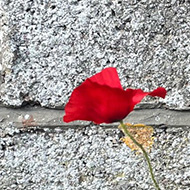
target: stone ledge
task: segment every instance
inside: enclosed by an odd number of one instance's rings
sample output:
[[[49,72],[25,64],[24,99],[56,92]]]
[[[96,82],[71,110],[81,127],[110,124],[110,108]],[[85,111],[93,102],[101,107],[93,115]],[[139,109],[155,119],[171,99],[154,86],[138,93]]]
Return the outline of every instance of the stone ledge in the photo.
[[[19,128],[28,127],[34,127],[38,126],[40,128],[50,128],[63,127],[64,130],[71,127],[80,126],[85,126],[90,124],[90,122],[83,121],[79,121],[68,123],[64,123],[62,120],[64,114],[64,110],[47,109],[40,107],[34,107],[18,108],[16,109],[12,108],[0,107],[0,123],[4,123],[13,122],[15,126]],[[148,109],[140,109],[136,109],[130,114],[125,118],[124,122],[135,123],[141,123],[157,127],[161,126],[174,127],[190,127],[190,111],[186,110],[181,111],[177,110],[170,110],[162,108]],[[111,124],[101,124],[101,126],[109,127],[118,126],[118,123]]]

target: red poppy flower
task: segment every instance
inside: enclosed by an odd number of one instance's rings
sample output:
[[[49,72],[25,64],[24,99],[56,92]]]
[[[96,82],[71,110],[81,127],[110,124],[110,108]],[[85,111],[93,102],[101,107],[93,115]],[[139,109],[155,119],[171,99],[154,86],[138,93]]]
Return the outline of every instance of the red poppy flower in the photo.
[[[148,95],[153,96],[157,96],[165,98],[166,92],[165,88],[160,87],[155,90],[151,92],[145,92],[140,89],[128,89],[124,90],[121,85],[117,72],[115,68],[110,67],[105,69],[91,77],[85,80],[81,85],[74,89],[68,102],[65,107],[65,112],[66,114],[63,119],[66,122],[70,122],[76,120],[81,120],[92,121],[97,124],[104,123],[111,123],[116,121],[120,121],[126,117],[143,98]]]

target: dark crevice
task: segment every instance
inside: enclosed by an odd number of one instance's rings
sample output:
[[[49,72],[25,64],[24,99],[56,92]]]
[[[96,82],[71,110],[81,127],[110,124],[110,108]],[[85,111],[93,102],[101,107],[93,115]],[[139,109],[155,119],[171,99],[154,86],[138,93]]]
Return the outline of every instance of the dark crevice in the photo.
[[[19,107],[23,107],[21,108],[26,107],[32,107],[37,106],[41,107],[41,105],[38,101],[34,101],[30,100],[28,101],[23,101],[22,105]]]

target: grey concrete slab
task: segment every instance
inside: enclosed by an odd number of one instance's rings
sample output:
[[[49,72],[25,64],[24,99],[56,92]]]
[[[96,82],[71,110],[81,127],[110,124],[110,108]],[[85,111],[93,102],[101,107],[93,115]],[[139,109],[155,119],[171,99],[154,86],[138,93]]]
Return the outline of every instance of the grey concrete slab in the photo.
[[[119,129],[113,127],[106,130],[102,127],[98,126],[77,127],[74,129],[49,131],[45,130],[40,131],[36,129],[30,130],[18,129],[14,124],[4,125],[1,122],[0,127],[0,189],[23,190],[50,190],[54,189],[67,190],[125,190],[154,190],[147,168],[147,165],[141,154],[137,155],[124,144],[120,141],[121,135]],[[162,190],[189,190],[190,180],[190,131],[183,128],[173,128],[165,126],[163,129],[155,128],[154,138],[155,142],[151,151],[150,156],[156,178]]]
[[[25,102],[32,102],[47,107],[63,107],[66,103],[73,89],[88,77],[100,71],[106,67],[112,66],[117,68],[123,87],[141,88],[147,91],[152,90],[160,86],[166,87],[168,91],[168,95],[164,101],[160,99],[155,101],[165,102],[168,107],[173,108],[180,108],[189,107],[190,97],[190,47],[189,38],[190,30],[189,19],[190,21],[189,1],[130,1],[126,0],[120,1],[101,1],[97,0],[93,1],[85,0],[81,1],[71,0],[40,1],[36,0],[31,1],[19,0],[0,0],[1,4],[1,19],[4,23],[2,29],[4,40],[2,41],[3,63],[1,64],[3,77],[3,83],[0,90],[1,100],[6,105],[20,106]]]
[[[113,190],[117,189],[152,190],[153,186],[148,175],[146,165],[141,156],[137,156],[120,141],[121,134],[117,128],[118,123],[107,125],[96,126],[88,122],[75,122],[67,124],[62,122],[64,111],[29,106],[39,105],[51,108],[64,108],[73,89],[88,77],[108,66],[116,67],[123,87],[141,88],[148,91],[161,86],[166,87],[168,94],[165,100],[157,99],[144,99],[145,104],[139,106],[126,118],[125,122],[147,124],[155,127],[155,142],[150,155],[156,175],[162,189],[173,190],[189,190],[190,180],[190,150],[189,116],[190,88],[190,24],[190,3],[186,1],[158,1],[98,0],[92,1],[62,0],[46,1],[30,0],[0,0],[0,101],[5,105],[18,107],[18,109],[0,107],[0,189],[23,190],[40,189],[44,190],[61,189],[73,190],[94,189]],[[24,104],[30,107],[19,107]]]

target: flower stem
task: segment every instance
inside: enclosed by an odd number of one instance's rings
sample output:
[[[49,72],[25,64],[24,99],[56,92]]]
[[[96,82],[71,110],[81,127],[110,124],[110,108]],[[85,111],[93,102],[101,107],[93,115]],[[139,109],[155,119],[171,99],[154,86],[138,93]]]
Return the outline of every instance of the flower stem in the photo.
[[[160,190],[160,188],[158,184],[155,179],[151,163],[147,153],[141,144],[136,141],[132,135],[131,135],[126,126],[123,122],[124,121],[120,121],[121,127],[123,130],[124,134],[129,136],[130,138],[142,151],[148,164],[150,174],[153,182],[157,190]]]

